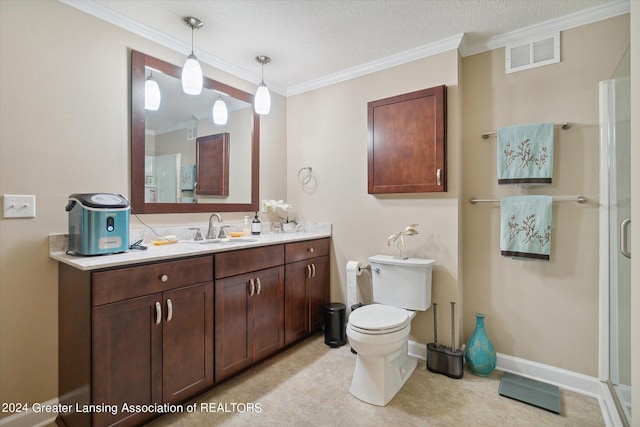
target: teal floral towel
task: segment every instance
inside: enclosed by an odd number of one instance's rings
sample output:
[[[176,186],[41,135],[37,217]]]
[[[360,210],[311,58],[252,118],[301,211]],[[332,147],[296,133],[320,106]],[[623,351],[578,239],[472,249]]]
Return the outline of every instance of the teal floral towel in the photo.
[[[554,123],[540,123],[538,124],[527,124],[507,127],[498,129],[497,134],[497,175],[499,184],[514,184],[537,185],[552,184],[553,162]]]
[[[552,196],[516,196],[502,198],[500,202],[501,214],[501,224],[500,247],[502,256],[529,258],[543,260],[549,260],[550,256],[552,217]]]

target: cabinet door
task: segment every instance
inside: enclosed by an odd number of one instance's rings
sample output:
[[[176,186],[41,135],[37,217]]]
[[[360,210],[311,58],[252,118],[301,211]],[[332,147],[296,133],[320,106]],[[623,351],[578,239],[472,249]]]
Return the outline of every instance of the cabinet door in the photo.
[[[310,261],[306,260],[285,265],[285,342],[287,345],[307,335],[309,330],[309,306],[308,281],[311,275]]]
[[[164,312],[163,321],[163,397],[165,402],[175,402],[183,400],[191,396],[213,384],[213,283],[210,282],[169,291],[163,293]]]
[[[222,279],[215,280],[215,381],[219,381],[239,371],[253,361],[253,338],[250,332],[252,323],[249,294],[249,280],[253,277],[249,274],[243,274]]]
[[[284,267],[277,267],[259,271],[253,274],[255,287],[254,294],[250,299],[253,311],[253,338],[254,362],[261,359],[283,347],[285,342],[284,337]]]
[[[162,403],[162,321],[156,323],[157,318],[156,303],[161,304],[161,293],[105,305],[93,309],[92,354],[93,361],[92,370],[93,383],[92,388],[92,402],[98,404],[117,405],[118,410],[116,415],[106,412],[93,412],[93,426],[105,426],[117,424],[121,426],[135,425],[154,415],[146,413],[137,414],[121,410],[123,402],[131,405]]]
[[[317,331],[322,329],[324,322],[324,306],[329,302],[329,257],[325,256],[311,260],[312,268],[312,277],[309,283],[309,304],[310,326],[309,332]]]

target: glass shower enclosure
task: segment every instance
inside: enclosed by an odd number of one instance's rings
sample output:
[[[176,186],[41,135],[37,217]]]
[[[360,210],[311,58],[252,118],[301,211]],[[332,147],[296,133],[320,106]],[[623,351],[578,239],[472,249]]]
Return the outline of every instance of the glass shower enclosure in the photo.
[[[600,237],[601,299],[607,303],[601,306],[603,337],[601,348],[601,379],[607,384],[619,415],[623,424],[629,426],[631,419],[631,366],[630,333],[631,254],[630,243],[631,224],[630,155],[630,67],[629,49],[627,51],[611,79],[600,83],[601,185]]]

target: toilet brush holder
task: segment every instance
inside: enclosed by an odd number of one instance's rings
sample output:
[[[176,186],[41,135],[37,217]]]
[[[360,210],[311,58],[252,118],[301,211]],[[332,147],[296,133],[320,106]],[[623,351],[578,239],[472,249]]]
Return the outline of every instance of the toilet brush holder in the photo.
[[[453,351],[450,347],[446,347],[435,343],[429,343],[427,346],[427,369],[432,372],[445,375],[451,378],[458,379],[462,378],[464,373],[463,366],[463,352],[460,350]]]
[[[463,366],[463,350],[454,350],[455,340],[455,313],[454,309],[455,303],[451,301],[451,316],[452,334],[451,338],[452,346],[450,347],[439,345],[437,341],[437,304],[433,302],[434,320],[434,343],[427,343],[427,359],[426,366],[429,371],[445,375],[451,378],[458,379],[462,378],[464,373]]]

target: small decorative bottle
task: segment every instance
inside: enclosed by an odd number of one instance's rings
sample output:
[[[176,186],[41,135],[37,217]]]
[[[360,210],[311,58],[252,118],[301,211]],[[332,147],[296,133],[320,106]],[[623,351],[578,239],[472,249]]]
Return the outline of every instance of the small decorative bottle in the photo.
[[[261,233],[261,225],[260,221],[258,217],[258,213],[256,212],[253,220],[251,226],[251,231],[252,235],[260,235]]]
[[[478,313],[476,316],[476,326],[474,331],[467,343],[465,350],[465,359],[471,372],[476,375],[486,377],[495,369],[497,360],[496,352],[488,336],[484,327],[484,314]]]

